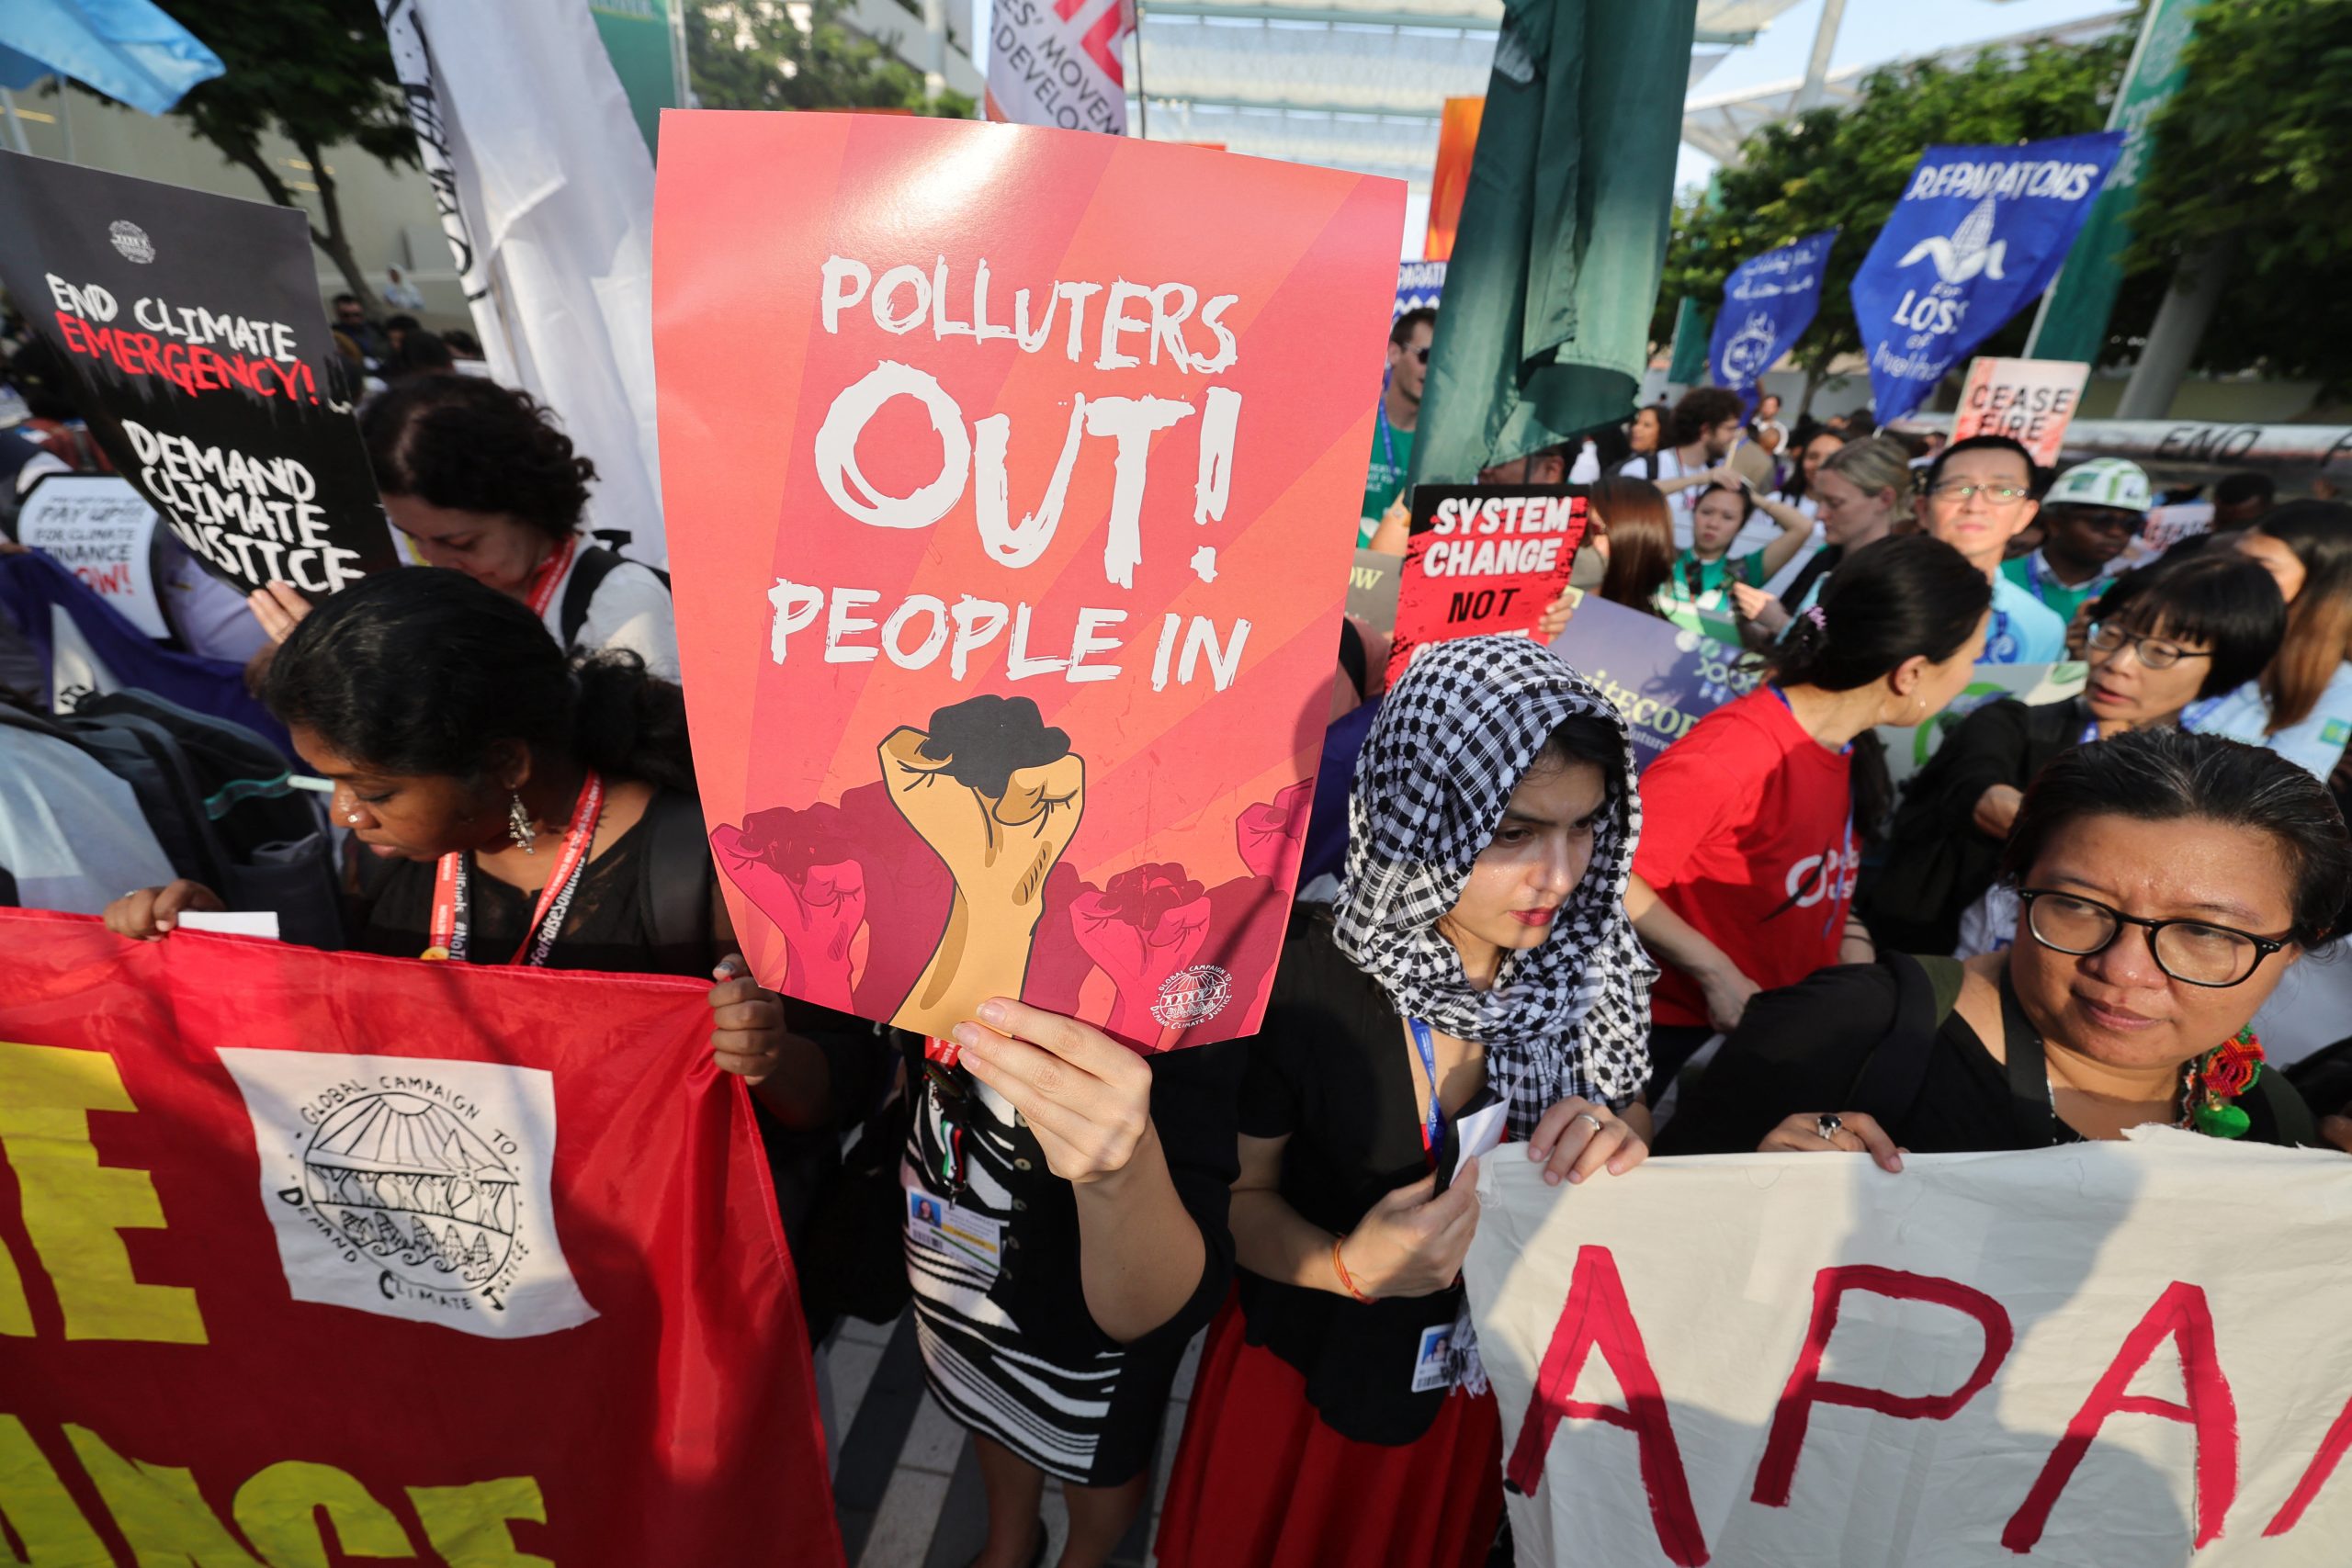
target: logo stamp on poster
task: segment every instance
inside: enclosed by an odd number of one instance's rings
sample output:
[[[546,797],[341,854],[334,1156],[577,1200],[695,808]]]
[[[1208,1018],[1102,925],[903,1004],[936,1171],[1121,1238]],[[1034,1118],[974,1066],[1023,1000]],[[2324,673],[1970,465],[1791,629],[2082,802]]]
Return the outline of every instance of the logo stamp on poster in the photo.
[[[246,1100],[261,1165],[260,1190],[293,1298],[444,1325],[489,1337],[525,1337],[573,1326],[597,1315],[578,1291],[555,1232],[548,1177],[555,1145],[551,1081],[546,1072],[490,1063],[227,1049],[219,1053]]]
[[[125,259],[140,265],[151,264],[155,258],[155,251],[148,234],[139,225],[122,219],[110,223],[108,232],[113,248]]]
[[[1215,964],[1197,964],[1183,969],[1168,977],[1159,987],[1158,998],[1150,1010],[1156,1020],[1169,1028],[1185,1028],[1209,1021],[1222,1012],[1231,998],[1231,979],[1228,971]]]

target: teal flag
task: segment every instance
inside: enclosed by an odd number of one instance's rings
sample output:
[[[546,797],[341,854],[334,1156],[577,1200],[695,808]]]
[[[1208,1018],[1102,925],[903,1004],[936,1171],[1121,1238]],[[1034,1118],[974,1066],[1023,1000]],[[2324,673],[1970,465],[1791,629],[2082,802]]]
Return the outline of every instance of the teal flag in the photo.
[[[673,66],[669,6],[674,0],[590,0],[589,10],[650,151],[655,149],[660,114],[664,107],[682,107]]]
[[[1697,0],[1508,0],[1441,309],[1410,470],[1415,482],[1469,483],[1483,466],[1549,446],[1628,413],[1647,356],[1647,334],[1664,258]]]
[[[2184,54],[2200,0],[2152,0],[2107,129],[2125,132],[2123,147],[2071,250],[2060,276],[2045,296],[2023,357],[2098,362],[2121,279],[2121,259],[2132,240],[2130,219],[2153,142],[2151,121],[2185,81]]]
[[[1708,376],[1712,318],[1696,299],[1686,297],[1679,301],[1667,380],[1670,384],[1689,387],[1700,384]]]

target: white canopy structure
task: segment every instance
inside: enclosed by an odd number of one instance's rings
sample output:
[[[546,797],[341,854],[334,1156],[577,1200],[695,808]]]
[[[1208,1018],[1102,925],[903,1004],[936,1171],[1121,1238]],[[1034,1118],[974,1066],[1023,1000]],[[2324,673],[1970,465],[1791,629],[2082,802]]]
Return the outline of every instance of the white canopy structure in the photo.
[[[1236,0],[1140,0],[1141,24],[1125,62],[1132,130],[1159,141],[1216,143],[1237,152],[1310,163],[1403,179],[1426,191],[1433,166],[1440,117],[1446,97],[1480,96],[1486,89],[1502,9],[1499,0],[1317,0],[1258,5]],[[1745,43],[1798,0],[1701,0],[1690,81],[1695,83],[1732,48]]]

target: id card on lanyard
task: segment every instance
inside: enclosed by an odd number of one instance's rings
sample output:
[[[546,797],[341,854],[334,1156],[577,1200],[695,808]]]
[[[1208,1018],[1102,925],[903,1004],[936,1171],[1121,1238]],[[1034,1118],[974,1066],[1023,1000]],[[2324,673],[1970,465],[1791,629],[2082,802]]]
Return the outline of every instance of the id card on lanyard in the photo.
[[[559,856],[510,964],[544,967],[582,876],[601,814],[605,793],[600,775],[590,770],[583,780]],[[457,852],[442,856],[436,863],[429,945],[420,956],[425,960],[466,962],[469,939],[469,871],[467,854]]]

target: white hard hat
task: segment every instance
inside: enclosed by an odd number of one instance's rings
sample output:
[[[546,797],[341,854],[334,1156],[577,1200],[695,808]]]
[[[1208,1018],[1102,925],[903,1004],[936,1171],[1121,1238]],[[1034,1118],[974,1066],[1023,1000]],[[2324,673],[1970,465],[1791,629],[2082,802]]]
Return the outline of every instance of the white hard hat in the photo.
[[[2062,472],[2042,499],[2045,505],[2075,504],[2144,513],[2153,505],[2153,493],[2147,476],[2138,465],[2121,458],[2102,457],[2082,463]]]

